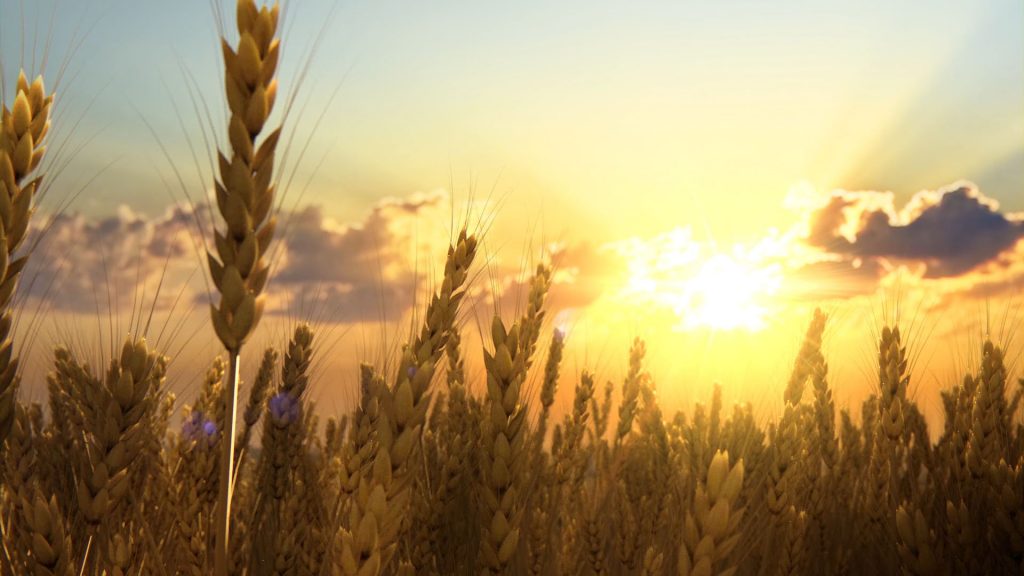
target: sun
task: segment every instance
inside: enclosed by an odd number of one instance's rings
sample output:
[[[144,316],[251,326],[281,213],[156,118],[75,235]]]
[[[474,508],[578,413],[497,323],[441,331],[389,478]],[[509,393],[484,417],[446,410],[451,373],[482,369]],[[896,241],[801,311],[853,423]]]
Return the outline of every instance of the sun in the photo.
[[[682,241],[662,242],[631,250],[630,270],[625,293],[638,306],[649,306],[653,304],[671,309],[678,319],[677,328],[681,330],[711,329],[717,331],[747,330],[754,333],[766,327],[774,309],[782,278],[780,266],[759,261],[743,251],[727,252],[710,252],[697,246],[686,237]]]
[[[776,294],[779,284],[778,270],[773,267],[757,267],[742,262],[728,255],[718,254],[705,260],[690,279],[683,282],[685,288],[676,310],[684,326],[689,328],[706,327],[718,330],[745,329],[749,331],[757,331],[766,327],[771,297]]]

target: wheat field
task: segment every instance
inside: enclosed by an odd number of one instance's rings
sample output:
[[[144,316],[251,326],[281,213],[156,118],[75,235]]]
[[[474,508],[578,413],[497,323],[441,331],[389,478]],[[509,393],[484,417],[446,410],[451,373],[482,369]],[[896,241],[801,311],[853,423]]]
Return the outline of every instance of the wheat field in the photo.
[[[30,252],[23,243],[41,186],[52,108],[61,104],[42,79],[19,78],[14,97],[3,106],[0,154],[0,351],[0,575],[170,575],[587,574],[660,575],[889,574],[940,575],[1024,574],[1024,381],[1013,374],[999,344],[986,340],[962,383],[942,393],[944,427],[933,431],[908,392],[913,375],[903,326],[884,326],[877,340],[873,395],[861,406],[836,406],[823,345],[828,316],[816,311],[793,363],[780,418],[757,419],[749,404],[723,406],[720,390],[690,409],[670,414],[659,406],[656,376],[647,370],[645,341],[636,338],[628,351],[628,374],[617,383],[585,370],[576,378],[572,406],[560,420],[554,409],[566,335],[552,325],[545,306],[554,271],[545,263],[535,268],[519,315],[488,318],[484,349],[464,345],[466,295],[483,263],[479,234],[464,228],[452,240],[435,291],[419,314],[419,324],[393,359],[360,367],[356,410],[321,422],[309,390],[323,377],[310,369],[321,339],[314,328],[300,323],[289,340],[262,351],[249,342],[264,313],[264,287],[272,280],[268,256],[275,241],[275,162],[281,127],[269,123],[278,93],[279,6],[237,1],[237,42],[223,41],[224,95],[230,115],[214,188],[217,219],[205,266],[217,294],[209,319],[224,352],[207,370],[195,401],[179,413],[167,383],[170,359],[141,335],[131,336],[105,366],[91,366],[65,348],[55,349],[45,383],[22,383],[12,334],[13,296]],[[18,392],[30,384],[46,390],[42,403],[26,402]],[[471,382],[465,359],[483,356],[482,381]],[[240,374],[241,356],[260,359],[256,373]]]

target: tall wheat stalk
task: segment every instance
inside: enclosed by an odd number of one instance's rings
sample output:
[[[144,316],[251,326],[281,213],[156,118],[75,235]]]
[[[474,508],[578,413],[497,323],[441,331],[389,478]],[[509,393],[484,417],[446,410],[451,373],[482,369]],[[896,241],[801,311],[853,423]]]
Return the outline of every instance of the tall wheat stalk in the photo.
[[[214,230],[216,256],[208,254],[208,263],[212,279],[221,295],[219,306],[211,306],[213,327],[229,355],[229,369],[223,398],[226,418],[223,435],[216,533],[215,569],[217,576],[227,576],[228,568],[236,409],[239,361],[242,346],[257,325],[263,309],[262,292],[269,275],[269,266],[264,258],[274,234],[275,220],[270,214],[274,199],[273,172],[274,155],[281,128],[272,131],[259,145],[257,140],[273,108],[277,91],[276,72],[281,44],[276,37],[280,5],[257,7],[254,0],[238,0],[236,14],[239,38],[236,50],[222,39],[226,92],[230,115],[228,133],[231,150],[230,159],[218,153],[220,178],[215,187],[217,206],[225,225],[225,231]]]

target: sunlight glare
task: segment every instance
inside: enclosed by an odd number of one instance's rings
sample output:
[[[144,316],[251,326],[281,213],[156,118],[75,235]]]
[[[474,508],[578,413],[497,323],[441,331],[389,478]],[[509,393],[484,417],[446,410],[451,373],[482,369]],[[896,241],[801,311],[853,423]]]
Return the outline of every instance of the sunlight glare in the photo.
[[[676,310],[685,328],[692,328],[704,326],[719,330],[745,329],[751,331],[757,331],[765,327],[769,311],[767,301],[777,290],[780,282],[777,269],[748,266],[725,254],[717,254],[706,260],[692,278],[685,283],[687,287]]]
[[[646,306],[653,304],[671,309],[679,320],[675,328],[686,331],[704,328],[721,331],[741,329],[754,332],[765,328],[773,309],[772,304],[781,284],[781,266],[770,264],[737,247],[733,253],[709,252],[706,245],[694,242],[685,230],[679,237],[661,238],[634,244],[626,252],[630,257],[630,273],[623,292],[637,305]]]

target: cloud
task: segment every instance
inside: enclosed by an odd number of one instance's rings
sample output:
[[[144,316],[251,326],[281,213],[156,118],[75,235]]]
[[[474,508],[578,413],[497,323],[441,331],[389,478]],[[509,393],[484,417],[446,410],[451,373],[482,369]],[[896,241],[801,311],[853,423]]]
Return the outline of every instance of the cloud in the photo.
[[[269,290],[276,303],[270,310],[285,313],[315,316],[323,321],[352,322],[381,320],[382,314],[389,320],[396,320],[416,302],[418,285],[435,280],[435,272],[443,266],[443,257],[449,235],[450,212],[448,195],[444,192],[416,193],[404,198],[389,198],[379,201],[361,221],[343,226],[325,216],[322,206],[311,206],[281,218],[283,235],[281,260],[272,278]]]
[[[607,292],[620,278],[621,273],[625,270],[624,264],[612,258],[600,247],[590,242],[562,243],[552,246],[550,250],[554,272],[551,293],[551,306],[557,310],[576,308],[583,308],[590,305]]]
[[[626,270],[625,262],[612,253],[604,246],[588,242],[556,242],[543,247],[541,260],[552,268],[551,284],[545,302],[545,311],[548,318],[553,320],[558,316],[585,309],[611,290],[616,289]],[[481,282],[473,294],[475,307],[471,313],[481,320],[488,320],[494,312],[496,301],[500,304],[499,308],[503,318],[512,319],[523,311],[529,293],[531,280],[536,267],[532,265],[525,265],[517,258],[514,265],[505,263],[493,257],[488,266],[487,275],[493,279],[489,282]]]
[[[892,192],[862,191],[835,191],[823,196],[805,188],[796,188],[786,204],[800,213],[801,223],[782,233],[770,232],[748,244],[722,248],[694,238],[688,228],[681,228],[665,233],[607,243],[606,249],[622,259],[625,268],[620,278],[620,293],[637,295],[658,301],[685,292],[688,281],[701,276],[704,264],[717,254],[726,254],[752,277],[759,270],[780,270],[778,287],[771,299],[782,302],[841,300],[874,294],[893,285],[905,290],[921,290],[932,306],[944,306],[956,301],[1019,293],[1024,283],[1024,214],[1007,213],[970,183],[959,183],[939,190],[919,192],[899,208]]]
[[[1024,295],[1024,248],[1018,248],[1017,263],[1013,266],[1006,269],[1003,273],[996,275],[979,275],[963,293],[967,297],[977,299],[987,299],[1005,296],[1019,297]]]
[[[687,294],[687,281],[700,276],[707,259],[722,252],[748,272],[768,271],[782,278],[777,288],[778,301],[845,299],[874,293],[898,274],[944,303],[1013,293],[1024,284],[1024,215],[1009,214],[971,185],[963,184],[932,192],[920,192],[899,209],[891,192],[837,192],[802,200],[800,225],[782,233],[769,233],[751,243],[726,249],[695,239],[687,227],[612,242],[602,238],[548,244],[539,253],[556,268],[547,306],[552,319],[562,311],[583,310],[608,297],[608,302]],[[440,279],[451,230],[450,198],[444,191],[380,200],[358,221],[342,224],[331,219],[322,206],[311,206],[279,216],[279,237],[272,258],[274,269],[268,289],[268,313],[337,323],[396,321],[421,304]],[[109,294],[113,308],[131,309],[137,295],[145,291],[144,305],[167,311],[183,289],[184,301],[203,306],[209,298],[202,280],[205,272],[197,226],[210,226],[209,210],[175,206],[153,219],[123,207],[111,216],[95,220],[81,215],[58,215],[32,232],[46,231],[23,276],[18,297],[40,300],[54,310],[86,314],[105,313]],[[524,304],[533,267],[523,265],[522,254],[492,254],[484,247],[478,259],[470,313],[488,316],[498,302],[502,313],[511,318]],[[155,289],[166,271],[159,300],[153,305]]]
[[[1024,241],[1021,241],[1012,249],[1003,253],[997,258],[964,275],[954,278],[925,281],[923,283],[928,289],[938,294],[935,305],[939,307],[947,306],[959,300],[984,300],[1003,297],[1019,297],[1024,295]]]
[[[271,281],[272,310],[303,316],[311,314],[322,320],[347,323],[397,319],[425,301],[428,293],[440,279],[450,234],[450,197],[443,191],[381,200],[358,222],[341,226],[327,217],[321,207],[311,206],[291,215],[286,227],[283,258]],[[543,260],[552,264],[555,270],[547,302],[550,317],[562,310],[585,308],[601,296],[615,279],[620,262],[603,253],[600,246],[586,242],[558,242],[543,247]],[[495,301],[509,318],[524,304],[533,267],[522,265],[521,254],[501,256],[487,253],[485,245],[478,254],[474,270],[482,271],[470,291],[469,313],[485,317],[493,313]]]
[[[341,226],[325,216],[321,206],[310,206],[288,217],[283,217],[286,251],[285,260],[275,276],[275,281],[284,284],[319,282],[348,284],[379,280],[382,273],[386,279],[402,276],[414,262],[415,256],[421,248],[437,244],[436,239],[428,237],[428,232],[437,232],[424,224],[430,219],[446,216],[447,195],[439,192],[430,194],[418,194],[402,199],[385,199],[378,202],[361,222]],[[448,220],[444,220],[446,230]]]
[[[969,183],[965,183],[933,192],[929,191],[919,192],[899,211],[896,207],[892,193],[836,191],[831,194],[824,203],[810,214],[806,226],[805,242],[829,253],[855,259],[885,260],[924,265],[924,277],[930,279],[957,277],[996,259],[1013,248],[1024,236],[1024,222],[1020,216],[1002,213],[994,200],[985,196]]]
[[[780,293],[786,299],[796,301],[816,301],[832,299],[845,299],[874,293],[888,271],[883,264],[875,260],[865,260],[839,257],[809,261],[790,267],[784,275]]]
[[[201,263],[196,251],[194,212],[188,207],[173,206],[158,218],[149,218],[122,206],[111,216],[96,220],[77,214],[59,214],[47,220],[38,218],[31,237],[39,240],[21,280],[19,298],[43,300],[55,311],[95,313],[98,308],[104,311],[111,308],[132,308],[136,295],[149,294],[141,305],[150,306],[156,292],[156,285],[166,266],[171,275],[180,269],[194,269]],[[157,306],[168,306],[175,294],[165,286]]]
[[[292,213],[279,214],[277,246],[272,254],[273,272],[267,291],[269,313],[338,323],[396,321],[422,302],[440,279],[450,234],[450,200],[446,192],[432,192],[379,200],[362,219],[342,225],[329,217],[322,206],[309,206]],[[33,232],[38,235],[45,230],[39,248],[31,258],[20,297],[36,300],[57,311],[85,314],[106,313],[109,307],[122,311],[131,309],[138,294],[147,293],[144,305],[167,311],[183,289],[183,300],[204,309],[210,298],[202,279],[206,272],[197,226],[209,226],[212,218],[204,205],[196,214],[189,207],[172,207],[154,219],[121,206],[113,216],[97,219],[81,215],[59,215]],[[545,247],[546,257],[556,268],[549,300],[551,310],[585,307],[598,298],[613,276],[608,259],[597,246],[587,243],[558,243]],[[489,312],[497,299],[510,313],[527,292],[530,271],[503,265],[495,256],[480,252],[475,269],[489,256],[486,271],[473,288],[473,302]],[[160,299],[154,304],[153,297],[167,266]]]
[[[339,322],[380,320],[382,310],[390,321],[405,313],[416,301],[418,289],[435,280],[447,246],[450,218],[447,193],[435,192],[380,200],[362,220],[344,226],[328,218],[321,206],[311,206],[292,213],[279,214],[277,251],[270,254],[275,267],[268,289],[269,313],[282,313]],[[167,311],[182,290],[186,291],[183,300],[204,308],[210,297],[202,281],[206,265],[198,228],[212,225],[208,208],[171,207],[159,217],[150,218],[122,206],[111,216],[97,219],[78,214],[62,214],[40,223],[32,233],[41,240],[22,279],[20,298],[40,301],[55,311],[87,314],[132,308],[138,295],[147,294],[144,305]],[[153,296],[166,270],[160,299],[154,303]]]

